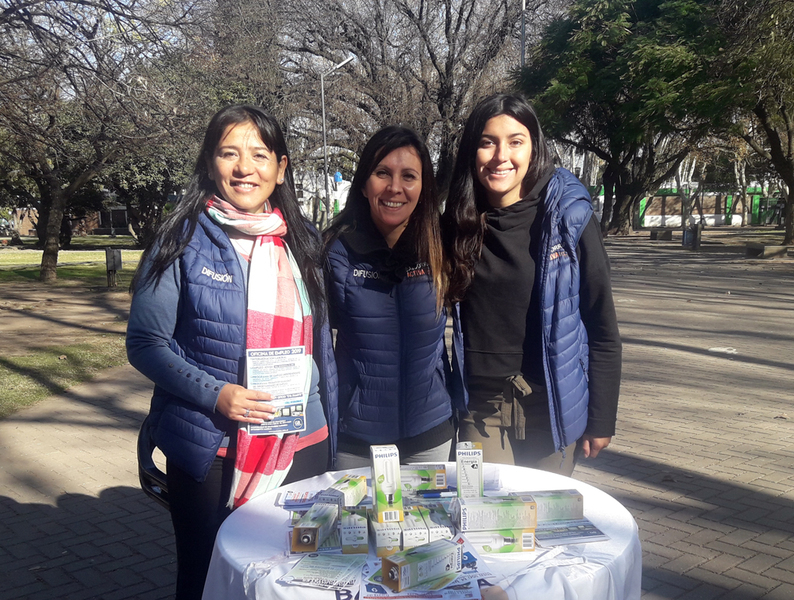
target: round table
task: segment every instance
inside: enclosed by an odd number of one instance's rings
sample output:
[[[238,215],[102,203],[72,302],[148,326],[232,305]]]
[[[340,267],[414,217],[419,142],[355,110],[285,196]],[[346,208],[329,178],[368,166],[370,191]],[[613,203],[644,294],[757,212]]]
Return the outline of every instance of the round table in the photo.
[[[636,522],[624,506],[606,493],[588,484],[560,475],[521,467],[485,463],[486,480],[498,480],[502,490],[524,492],[567,489],[576,489],[584,496],[584,515],[609,537],[609,541],[570,545],[557,558],[563,563],[542,568],[535,568],[501,583],[508,598],[521,599],[636,600],[640,598],[641,570],[641,549]],[[327,488],[346,472],[369,475],[370,468],[336,472],[329,472],[317,477],[290,484],[250,501],[233,512],[222,525],[216,539],[202,600],[252,600],[257,597],[252,588],[247,596],[243,582],[243,572],[250,563],[282,556],[282,563],[274,567],[267,579],[274,580],[289,571],[295,560],[284,564],[283,557],[288,547],[288,512],[275,504],[277,494],[287,489],[295,491],[313,491]],[[494,572],[508,576],[519,570],[535,554],[531,552],[505,555],[484,555],[483,559]],[[298,591],[307,593],[306,597],[324,598],[324,591],[307,588],[282,587],[275,583],[268,588],[267,597],[293,599]],[[450,484],[456,484],[455,463],[447,463],[447,477]],[[337,597],[331,592],[329,598]]]

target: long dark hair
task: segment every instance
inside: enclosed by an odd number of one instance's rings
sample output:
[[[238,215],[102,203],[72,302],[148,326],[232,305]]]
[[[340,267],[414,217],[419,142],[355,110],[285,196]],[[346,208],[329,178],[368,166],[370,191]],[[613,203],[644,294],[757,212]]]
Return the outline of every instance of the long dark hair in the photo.
[[[272,207],[280,209],[287,224],[288,231],[284,238],[297,262],[307,289],[315,319],[319,322],[323,314],[323,289],[317,268],[320,256],[319,238],[302,215],[294,189],[292,165],[282,131],[277,121],[260,107],[244,105],[231,105],[220,110],[212,118],[206,130],[202,146],[186,190],[144,251],[139,266],[151,255],[151,267],[143,274],[140,266],[134,277],[131,288],[158,281],[168,267],[177,259],[187,246],[195,231],[200,214],[205,208],[207,199],[217,192],[215,184],[210,178],[208,166],[220,141],[229,127],[251,122],[258,130],[261,138],[267,147],[276,154],[278,161],[287,156],[287,166],[282,184],[276,186],[270,200]]]
[[[450,265],[450,276],[448,292],[450,301],[458,301],[462,299],[474,276],[474,268],[481,253],[484,234],[484,212],[491,208],[484,188],[477,177],[475,161],[483,130],[491,118],[502,115],[510,116],[527,128],[530,134],[532,145],[530,163],[522,185],[523,190],[531,190],[535,183],[553,164],[553,158],[549,151],[535,111],[523,98],[513,95],[497,94],[485,98],[474,108],[467,121],[461,139],[456,158],[442,222],[445,246]]]
[[[345,207],[335,219],[324,235],[326,252],[337,238],[344,233],[355,229],[357,222],[371,218],[369,201],[364,195],[363,191],[370,176],[382,159],[394,150],[407,147],[413,148],[419,156],[422,167],[422,189],[415,209],[404,233],[413,244],[412,250],[420,261],[429,265],[435,287],[438,309],[442,306],[446,285],[440,227],[440,206],[431,159],[426,144],[414,130],[403,126],[388,126],[375,133],[366,144],[361,152],[359,162],[350,187]]]

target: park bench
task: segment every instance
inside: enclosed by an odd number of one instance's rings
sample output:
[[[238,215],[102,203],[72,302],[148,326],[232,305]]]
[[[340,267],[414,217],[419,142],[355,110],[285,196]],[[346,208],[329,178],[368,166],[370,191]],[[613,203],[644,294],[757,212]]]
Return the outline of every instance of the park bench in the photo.
[[[650,240],[665,240],[669,241],[672,240],[673,228],[654,228],[650,230]]]
[[[777,245],[773,245],[756,242],[746,242],[746,258],[759,258],[763,259],[772,258],[786,257],[788,252],[789,246]]]

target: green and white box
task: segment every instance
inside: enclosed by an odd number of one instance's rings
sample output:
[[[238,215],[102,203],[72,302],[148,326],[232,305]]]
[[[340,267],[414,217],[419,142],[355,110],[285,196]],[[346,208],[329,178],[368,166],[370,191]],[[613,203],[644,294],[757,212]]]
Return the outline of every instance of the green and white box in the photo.
[[[502,497],[489,497],[465,499],[461,498],[457,500],[458,505],[457,510],[458,522],[460,531],[465,533],[471,531],[491,531],[503,529],[535,529],[537,525],[537,506],[531,496],[504,496]]]
[[[583,505],[583,496],[578,490],[572,489],[562,490],[531,492],[520,494],[522,496],[531,496],[537,504],[537,518],[539,522],[543,522],[561,520],[578,520],[584,518]]]
[[[400,468],[399,453],[396,445],[370,445],[371,457],[373,500],[373,511],[379,523],[398,522],[403,520],[403,509],[402,492],[400,480]]]
[[[315,552],[331,533],[335,532],[338,519],[338,510],[336,504],[315,503],[295,525],[293,529],[292,552]]]
[[[368,511],[369,529],[369,533],[375,550],[376,556],[381,557],[390,555],[400,551],[401,536],[402,531],[398,522],[381,523],[377,521],[376,517],[372,511]]]
[[[401,484],[403,491],[431,490],[446,489],[447,485],[446,474],[446,466],[443,464],[417,464],[415,465],[402,465],[400,468]]]
[[[456,448],[457,484],[457,494],[459,498],[477,498],[483,496],[483,455],[482,444],[475,442],[458,442]]]
[[[340,521],[340,537],[342,550],[343,554],[368,554],[368,527],[367,522],[366,509],[362,508],[349,508],[343,509]]]
[[[343,507],[352,507],[357,505],[363,500],[367,493],[366,475],[356,475],[346,474],[331,486],[317,495],[314,501],[329,504],[338,504],[340,519]]]
[[[427,526],[422,516],[421,507],[407,507],[404,513],[404,520],[399,524],[402,530],[401,539],[401,549],[405,550],[428,543],[430,540]]]
[[[464,534],[466,538],[475,548],[480,554],[490,554],[534,551],[536,546],[535,533],[535,529],[502,529],[494,531],[471,531]]]
[[[382,559],[382,578],[383,584],[398,592],[447,575],[460,571],[462,567],[462,545],[449,540],[438,540]]]
[[[421,507],[420,511],[428,529],[429,543],[441,539],[446,539],[451,540],[455,535],[455,528],[447,512],[439,505],[432,507]]]

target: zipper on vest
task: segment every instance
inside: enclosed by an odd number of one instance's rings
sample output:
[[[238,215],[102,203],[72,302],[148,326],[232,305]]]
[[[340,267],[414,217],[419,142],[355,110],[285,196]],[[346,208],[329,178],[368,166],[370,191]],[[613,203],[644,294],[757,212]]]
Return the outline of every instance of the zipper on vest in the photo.
[[[405,345],[403,338],[403,329],[402,325],[403,315],[403,307],[401,299],[402,295],[399,285],[395,285],[392,290],[396,298],[398,324],[398,357],[399,363],[398,386],[398,405],[399,421],[398,425],[399,439],[405,438],[406,410],[406,402],[404,396],[405,391],[406,361],[404,355],[403,357]]]

